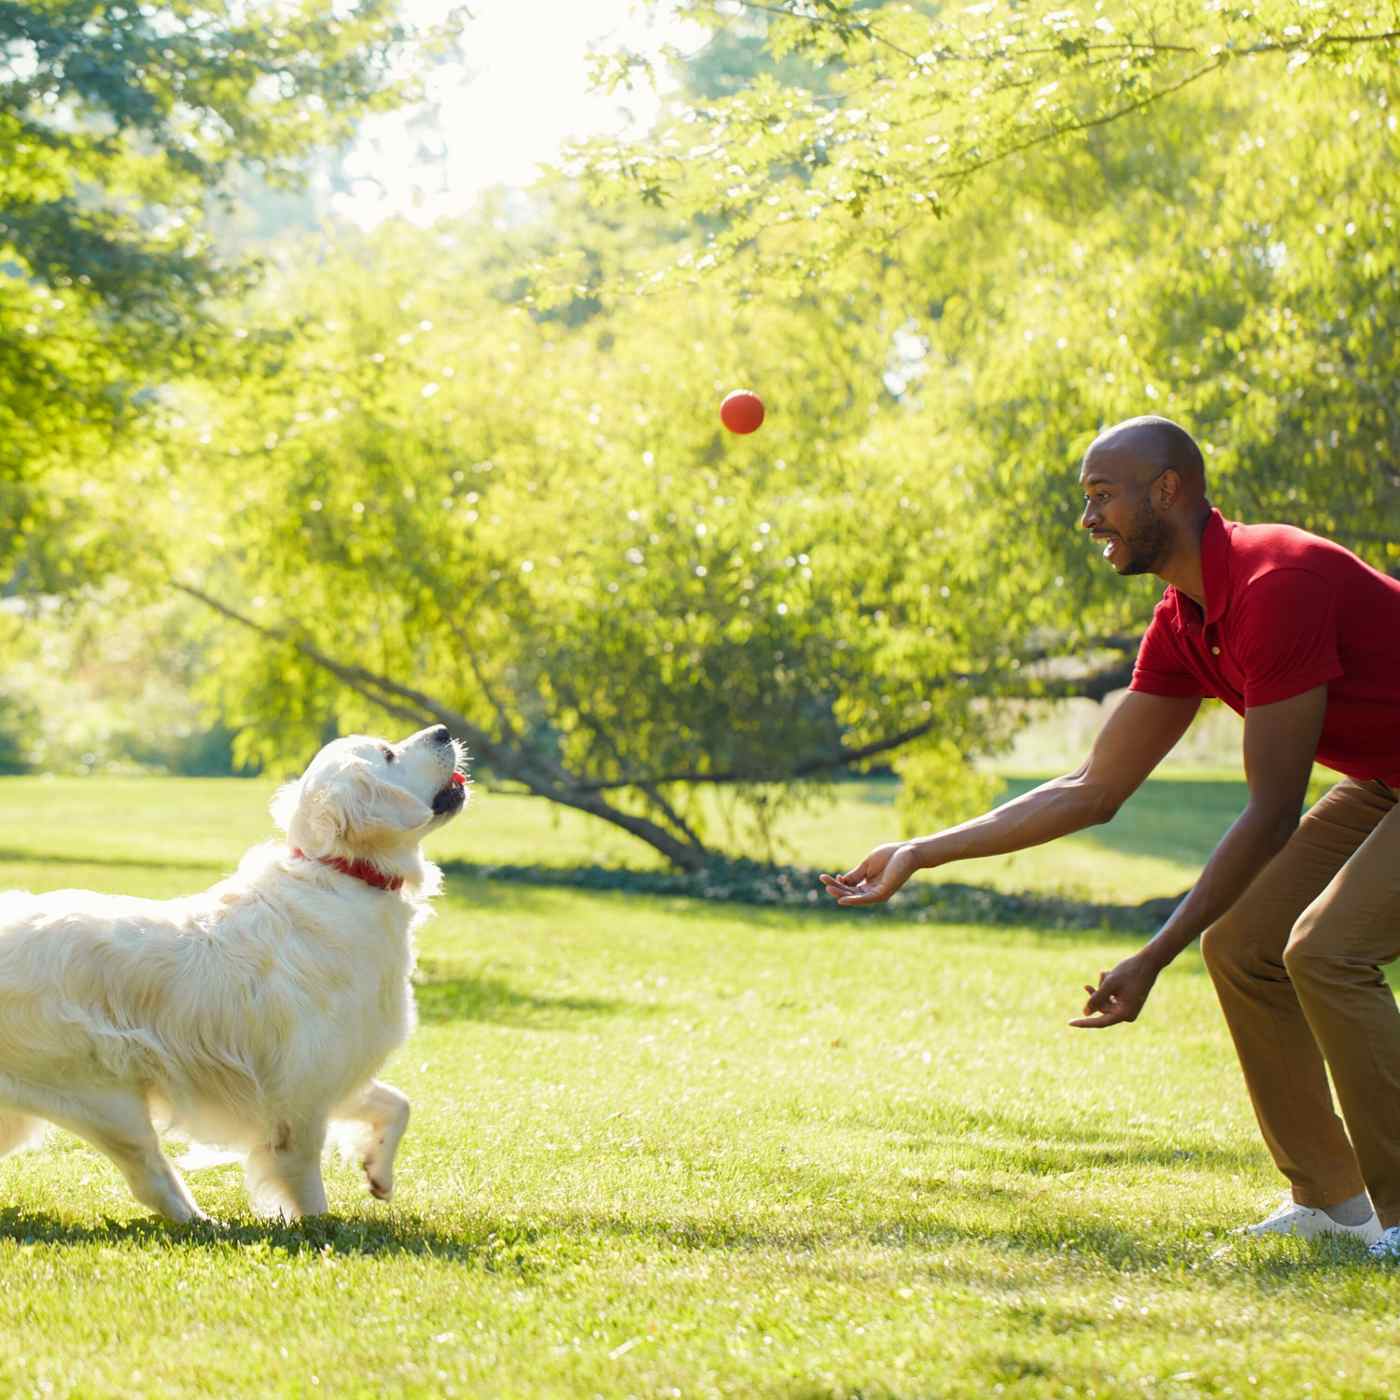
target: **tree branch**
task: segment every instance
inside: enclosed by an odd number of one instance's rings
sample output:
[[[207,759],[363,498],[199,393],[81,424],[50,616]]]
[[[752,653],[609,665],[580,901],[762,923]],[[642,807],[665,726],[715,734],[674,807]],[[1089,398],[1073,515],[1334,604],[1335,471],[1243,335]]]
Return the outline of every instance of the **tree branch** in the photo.
[[[460,714],[425,695],[363,668],[338,662],[284,628],[260,623],[186,582],[173,580],[173,586],[224,616],[265,636],[290,643],[308,659],[387,711],[411,720],[429,718],[444,724],[464,739],[475,755],[489,763],[506,762],[510,756],[490,735]],[[403,705],[402,701],[408,701],[413,708]]]
[[[343,684],[390,713],[416,720],[434,718],[466,741],[473,754],[504,775],[522,783],[535,794],[612,823],[649,844],[682,869],[697,870],[708,854],[698,840],[682,840],[655,822],[615,808],[600,797],[598,791],[562,772],[557,783],[524,753],[496,741],[466,717],[426,695],[357,666],[342,664],[284,628],[257,622],[191,584],[174,579],[171,586],[201,602],[223,616],[266,637],[292,644],[310,662],[337,677]]]
[[[495,711],[503,732],[512,742],[519,743],[520,737],[510,720],[507,712],[497,697],[480,664],[475,648],[453,614],[444,610],[442,615],[466,656],[479,687]]]
[[[879,33],[869,22],[855,19],[845,20],[831,16],[798,13],[781,6],[763,3],[759,0],[740,0],[746,9],[763,12],[783,18],[799,20],[834,27],[843,33],[857,33],[877,44],[883,44],[912,63],[918,63],[917,57]]]
[[[1310,39],[1272,40],[1237,49],[1215,46],[1210,59],[1177,80],[1096,117],[1063,122],[1024,140],[1015,142],[987,156],[954,169],[932,173],[933,178],[958,182],[1021,153],[1065,137],[1107,125],[1150,107],[1238,59],[1274,54],[1321,53],[1336,47],[1400,43],[1400,29],[1350,34],[1323,34]],[[1008,58],[1008,51],[961,54],[946,48],[917,56],[884,38],[868,22],[801,13],[757,0],[740,0],[746,8],[819,25],[827,25],[864,34],[874,42],[884,43],[921,69],[932,63],[965,63],[989,65]],[[1124,40],[1084,44],[1083,51],[1097,50],[1200,55],[1200,46]],[[1057,50],[1041,46],[1015,51],[1019,54],[1043,55]],[[776,221],[754,228],[746,242],[777,225]],[[1009,91],[1033,81],[1029,79],[1022,83],[1002,83],[996,90]],[[721,253],[711,248],[710,253],[719,260]]]
[[[1225,66],[1229,56],[1222,56],[1192,71],[1178,81],[1156,90],[1139,99],[1094,118],[1063,123],[1022,142],[1015,143],[981,160],[951,171],[943,172],[942,179],[960,180],[1021,153],[1064,136],[1086,131],[1112,123],[1152,105]]]
[[[715,772],[690,771],[616,779],[583,785],[583,790],[596,791],[675,784],[715,785],[793,781],[817,773],[847,767],[898,748],[932,731],[940,721],[933,719],[854,748],[842,745],[827,753],[815,755],[781,770],[738,769]],[[1017,692],[997,690],[997,699],[1017,699],[1089,698],[1101,702],[1107,695],[1128,685],[1132,675],[1131,661],[1107,667],[1077,680],[1048,680],[1035,687],[1027,687]],[[980,681],[984,686],[989,678],[960,675],[945,678],[940,685]]]
[[[882,44],[921,68],[931,60],[938,63],[951,62],[989,63],[1015,56],[1038,56],[1060,53],[1059,49],[1042,45],[980,54],[961,54],[946,48],[916,55],[885,37],[867,20],[798,12],[779,4],[764,3],[760,0],[739,0],[745,9],[762,12],[783,18],[836,28],[843,33],[857,33],[875,43]],[[1311,39],[1304,38],[1269,41],[1229,52],[1228,57],[1249,57],[1270,53],[1318,52],[1337,46],[1396,42],[1400,37],[1400,29],[1352,34],[1323,34]],[[1082,51],[1098,50],[1159,53],[1200,54],[1200,46],[1123,39],[1082,44]]]
[[[665,797],[655,783],[644,782],[635,785],[689,841],[697,845],[702,844],[699,836]],[[584,725],[588,727],[611,754],[620,768],[626,768],[625,756],[610,734],[596,717],[584,713],[576,696],[571,693],[570,700]]]

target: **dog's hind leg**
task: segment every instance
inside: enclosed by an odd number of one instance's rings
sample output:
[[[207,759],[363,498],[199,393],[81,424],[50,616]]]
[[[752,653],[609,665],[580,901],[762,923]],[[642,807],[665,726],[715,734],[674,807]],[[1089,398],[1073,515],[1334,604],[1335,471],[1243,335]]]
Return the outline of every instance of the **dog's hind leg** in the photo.
[[[160,1150],[144,1098],[134,1089],[118,1086],[77,1090],[39,1085],[0,1072],[0,1130],[10,1123],[23,1123],[25,1137],[34,1131],[34,1120],[41,1118],[75,1133],[107,1155],[118,1166],[138,1201],[178,1224],[203,1217],[178,1174]],[[16,1138],[12,1145],[19,1146],[23,1139]]]
[[[195,1203],[181,1177],[161,1151],[143,1098],[134,1091],[114,1089],[74,1093],[69,1091],[56,1098],[47,1115],[106,1154],[118,1166],[137,1200],[177,1224],[205,1218]]]
[[[408,1100],[399,1091],[377,1081],[372,1081],[356,1095],[337,1106],[332,1116],[346,1125],[348,1132],[340,1134],[348,1152],[362,1166],[371,1195],[382,1200],[389,1200],[393,1189],[393,1168],[396,1151],[407,1126],[410,1112]]]
[[[300,1123],[280,1123],[274,1141],[260,1146],[250,1153],[245,1162],[245,1180],[254,1211],[262,1216],[290,1221],[308,1215],[325,1214],[327,1207],[320,1162],[326,1134],[325,1121],[304,1121]]]
[[[0,1157],[27,1146],[36,1144],[43,1134],[45,1126],[41,1119],[0,1107]]]

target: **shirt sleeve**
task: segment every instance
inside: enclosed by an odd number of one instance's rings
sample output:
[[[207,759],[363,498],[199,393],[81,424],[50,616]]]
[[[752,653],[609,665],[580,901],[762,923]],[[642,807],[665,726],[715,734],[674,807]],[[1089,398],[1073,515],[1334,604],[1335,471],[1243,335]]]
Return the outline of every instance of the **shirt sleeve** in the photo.
[[[1246,708],[1280,702],[1297,696],[1340,677],[1344,673],[1338,655],[1335,587],[1325,578],[1304,569],[1276,569],[1252,581],[1241,596],[1238,628],[1234,641],[1235,658],[1244,675],[1244,699]]]
[[[1140,645],[1129,689],[1136,692],[1176,698],[1198,697],[1204,695],[1205,691],[1199,679],[1187,664],[1172,635],[1169,605],[1164,601],[1159,603]]]

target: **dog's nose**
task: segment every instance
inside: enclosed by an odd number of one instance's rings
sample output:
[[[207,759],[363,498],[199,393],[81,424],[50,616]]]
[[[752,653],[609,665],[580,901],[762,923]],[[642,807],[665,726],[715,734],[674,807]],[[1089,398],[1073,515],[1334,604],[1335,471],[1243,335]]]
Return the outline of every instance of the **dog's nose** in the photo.
[[[438,725],[429,731],[428,737],[433,743],[444,744],[449,743],[451,739],[450,730],[444,725]]]

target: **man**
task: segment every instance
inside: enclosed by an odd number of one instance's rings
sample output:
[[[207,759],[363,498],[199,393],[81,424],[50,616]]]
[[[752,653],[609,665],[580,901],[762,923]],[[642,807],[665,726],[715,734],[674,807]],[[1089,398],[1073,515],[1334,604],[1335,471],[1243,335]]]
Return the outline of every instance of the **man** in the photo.
[[[884,902],[918,869],[1021,849],[1109,820],[1183,735],[1204,696],[1217,697],[1241,713],[1248,805],[1215,849],[1193,889],[1149,943],[1099,978],[1075,1027],[1099,1028],[1137,1019],[1160,971],[1197,937],[1229,1025],[1263,1136],[1291,1188],[1292,1201],[1246,1234],[1355,1235],[1379,1258],[1400,1259],[1400,1012],[1379,967],[1400,954],[1400,585],[1333,543],[1291,527],[1234,525],[1208,505],[1201,452],[1183,428],[1163,418],[1141,416],[1116,425],[1097,437],[1082,460],[1083,525],[1118,574],[1154,573],[1168,585],[1143,638],[1129,691],[1109,716],[1082,767],[978,818],[929,836],[879,847],[845,875],[821,879],[838,904],[854,906]],[[1346,776],[1299,820],[1314,759]],[[1333,1110],[1326,1073],[1330,1068],[1343,1115]]]

